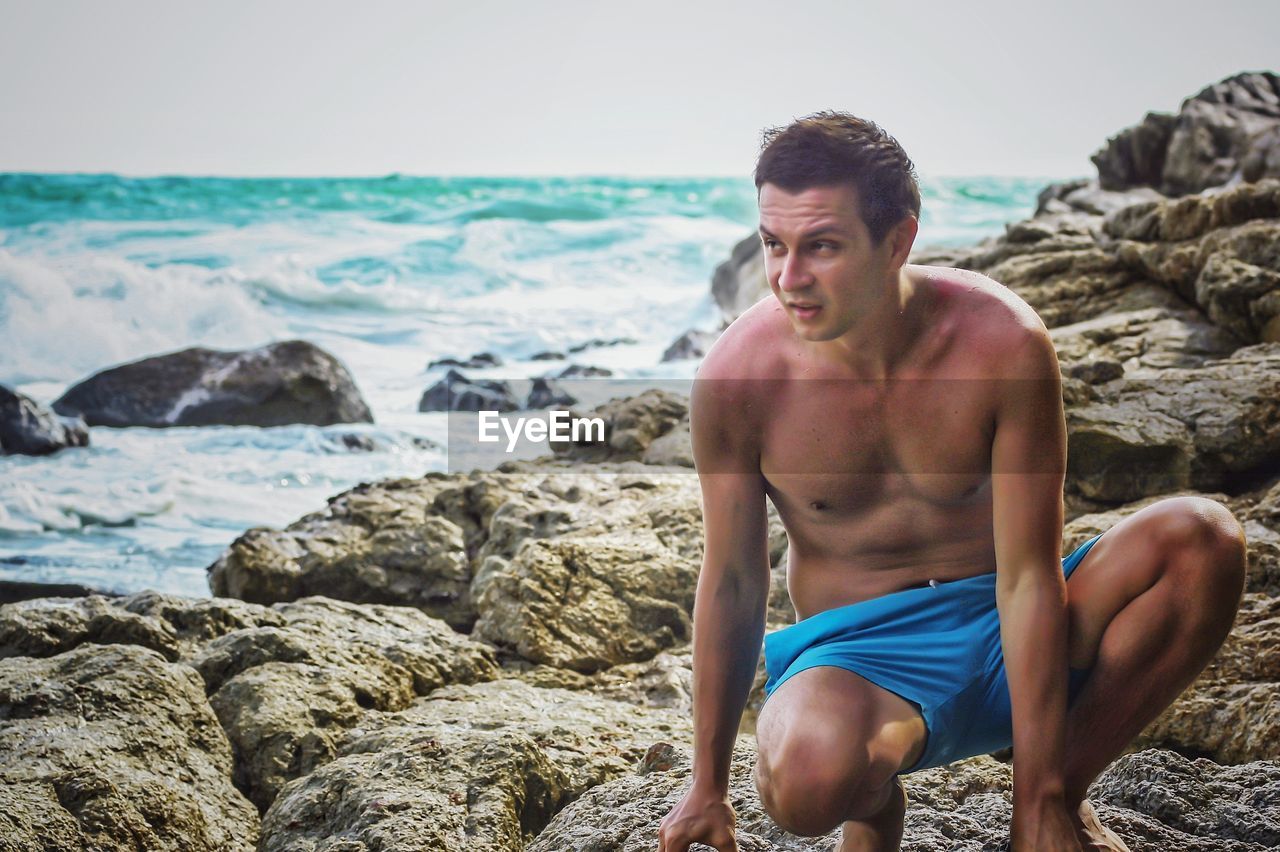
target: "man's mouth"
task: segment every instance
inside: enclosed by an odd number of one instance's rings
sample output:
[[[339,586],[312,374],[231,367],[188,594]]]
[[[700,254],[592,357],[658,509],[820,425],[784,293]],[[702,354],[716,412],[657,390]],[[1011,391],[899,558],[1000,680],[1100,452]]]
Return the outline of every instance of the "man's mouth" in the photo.
[[[811,317],[819,311],[821,306],[816,304],[791,302],[790,306],[796,315],[802,318],[806,318]]]

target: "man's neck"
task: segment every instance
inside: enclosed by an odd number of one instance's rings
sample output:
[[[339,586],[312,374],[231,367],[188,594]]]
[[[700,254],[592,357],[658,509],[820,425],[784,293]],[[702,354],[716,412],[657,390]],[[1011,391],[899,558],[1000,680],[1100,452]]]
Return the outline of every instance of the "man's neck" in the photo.
[[[858,379],[883,379],[891,376],[915,345],[923,329],[926,311],[932,296],[903,265],[885,286],[882,297],[871,311],[839,338],[821,344],[827,355],[847,367]]]

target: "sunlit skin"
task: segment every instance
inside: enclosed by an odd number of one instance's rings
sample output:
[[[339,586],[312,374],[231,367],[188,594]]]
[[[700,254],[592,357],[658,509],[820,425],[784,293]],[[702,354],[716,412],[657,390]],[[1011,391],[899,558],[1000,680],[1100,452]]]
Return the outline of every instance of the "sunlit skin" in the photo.
[[[685,852],[694,840],[737,852],[728,787],[729,754],[756,668],[770,586],[765,502],[773,502],[788,534],[787,587],[798,618],[925,583],[995,572],[1002,642],[1013,710],[1014,774],[1012,852],[1062,852],[1124,848],[1100,826],[1084,796],[1089,784],[1206,665],[1230,628],[1244,583],[1244,549],[1241,527],[1223,506],[1202,498],[1165,499],[1131,515],[1106,532],[1065,583],[1060,566],[1066,443],[1058,365],[1047,330],[1031,308],[1000,284],[970,272],[906,264],[917,229],[915,217],[903,218],[877,243],[861,218],[856,189],[842,184],[791,192],[767,183],[760,190],[760,231],[771,295],[748,310],[721,337],[700,367],[691,402],[691,436],[703,494],[705,547],[694,610],[694,768],[692,786],[659,827],[659,852]],[[772,820],[794,834],[819,835],[841,825],[843,851],[899,849],[906,801],[896,774],[916,763],[928,734],[916,706],[842,668],[819,666],[793,675],[775,691],[757,719],[756,786]],[[1067,709],[1067,666],[1093,669],[1083,691]]]

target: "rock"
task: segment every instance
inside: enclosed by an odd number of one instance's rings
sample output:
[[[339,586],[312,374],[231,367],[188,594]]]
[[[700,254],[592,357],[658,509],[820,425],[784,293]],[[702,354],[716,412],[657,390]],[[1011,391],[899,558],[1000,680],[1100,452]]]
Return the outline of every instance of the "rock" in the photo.
[[[324,426],[337,423],[372,422],[372,415],[344,366],[331,355],[306,341],[292,340],[244,351],[218,351],[197,347],[157,356],[101,371],[72,387],[52,405],[59,414],[82,416],[92,426],[145,426],[154,427],[218,425],[272,426],[301,423]]]
[[[527,409],[536,410],[559,407],[564,407],[576,404],[578,400],[569,393],[555,381],[544,378],[533,378],[532,385],[525,407]]]
[[[1094,384],[1104,383],[1126,375],[1132,378],[1159,376],[1161,370],[1169,368],[1196,368],[1229,355],[1241,346],[1238,338],[1206,320],[1202,313],[1183,304],[1179,307],[1151,308],[1110,313],[1077,323],[1052,329],[1050,333],[1064,374]]]
[[[611,339],[595,338],[589,340],[569,347],[567,352],[571,354],[579,353],[594,348],[602,348],[620,345],[627,345],[634,344],[638,342],[635,338],[627,337],[620,337]]]
[[[1241,185],[1216,194],[1191,196],[1179,200],[1129,207],[1106,220],[1106,232],[1117,239],[1116,256],[1140,274],[1169,287],[1187,301],[1200,306],[1211,319],[1244,342],[1280,342],[1280,251],[1275,247],[1280,237],[1280,180],[1266,180],[1259,183]]]
[[[113,596],[115,594],[94,589],[79,584],[65,583],[46,583],[5,580],[0,580],[0,604],[12,603],[36,598],[57,597],[85,597],[93,595]]]
[[[566,356],[565,353],[559,351],[545,350],[536,353],[530,356],[530,360],[538,361],[543,360],[564,360]]]
[[[60,418],[52,412],[25,396],[0,385],[0,455],[20,454],[29,455],[47,455],[68,447],[82,447],[89,445],[89,434],[84,421],[79,418]]]
[[[1157,187],[1162,186],[1167,150],[1177,121],[1176,117],[1168,114],[1149,112],[1139,124],[1121,131],[1091,158],[1098,171],[1100,185],[1104,190],[1119,191],[1138,186]]]
[[[1258,344],[1194,370],[1174,369],[1155,371],[1150,378],[1136,378],[1094,387],[1098,400],[1067,409],[1069,487],[1090,499],[1119,502],[1186,489],[1214,492],[1267,470],[1280,455],[1280,344]]]
[[[407,607],[363,606],[321,598],[310,598],[269,608],[226,599],[192,600],[148,592],[117,599],[45,600],[0,607],[0,654],[46,657],[96,645],[154,647],[169,660],[180,660],[199,673],[213,710],[226,733],[234,756],[234,782],[263,811],[286,782],[306,773],[333,757],[344,730],[358,724],[367,713],[405,709],[415,698],[452,683],[469,683],[495,678],[499,671],[491,649],[452,631],[446,624]]]
[[[693,455],[689,422],[686,418],[678,423],[669,430],[651,441],[641,457],[643,462],[650,465],[686,467],[691,469],[695,467]]]
[[[443,689],[398,714],[384,714],[351,732],[336,759],[286,788],[264,817],[262,852],[311,848],[319,840],[340,836],[355,848],[456,851],[521,849],[561,807],[590,788],[627,772],[655,741],[693,736],[688,715],[670,711],[646,710],[580,693],[535,688],[512,680]]]
[[[1118,191],[1101,188],[1098,181],[1078,180],[1056,184],[1051,184],[1039,193],[1036,212],[1033,220],[1043,218],[1043,214],[1054,214],[1078,212],[1095,215],[1105,215],[1133,204],[1164,199],[1163,195],[1148,186],[1140,186]]]
[[[603,418],[606,425],[606,444],[602,446],[598,442],[558,443],[552,445],[553,451],[562,458],[583,462],[613,462],[642,459],[656,440],[682,426],[687,429],[688,415],[688,399],[662,389],[652,389],[632,397],[615,399],[596,408],[587,416]],[[660,446],[654,453],[671,457],[673,446]],[[573,416],[585,416],[575,412]]]
[[[1241,172],[1245,182],[1254,182],[1269,178],[1280,178],[1280,124],[1260,134],[1254,138],[1241,163]]]
[[[505,412],[518,410],[520,406],[508,382],[470,379],[451,368],[443,379],[425,391],[419,403],[418,410],[422,412],[435,411],[474,411],[491,410]]]
[[[359,606],[318,597],[273,607],[283,619],[282,625],[249,628],[229,633],[209,643],[189,661],[205,680],[211,703],[229,737],[236,757],[235,783],[263,811],[289,780],[306,775],[333,757],[344,731],[358,725],[368,712],[393,712],[407,707],[413,699],[450,683],[467,683],[494,678],[498,671],[490,649],[453,632],[445,624],[406,607]]]
[[[687,331],[666,349],[661,358],[662,362],[703,358],[718,338],[718,334],[694,329]]]
[[[712,284],[712,297],[720,309],[723,322],[726,326],[761,299],[771,294],[765,273],[762,245],[758,234],[753,233],[735,245],[728,260],[720,264],[713,273]]]
[[[471,586],[476,571],[490,555],[510,560],[526,540],[573,536],[588,538],[620,531],[643,534],[682,558],[693,559],[701,555],[701,517],[696,479],[690,475],[628,474],[615,467],[604,470],[611,475],[584,477],[575,462],[565,473],[538,472],[535,464],[496,474],[431,474],[420,479],[391,480],[357,487],[332,499],[327,509],[302,518],[282,531],[256,529],[240,537],[210,568],[210,584],[215,593],[269,604],[315,594],[363,603],[397,603],[416,607],[466,632],[478,616]]]
[[[476,369],[500,366],[504,363],[500,357],[488,352],[482,352],[471,356],[465,360],[461,360],[451,357],[435,360],[429,363],[427,369],[431,369],[442,366]]]
[[[473,635],[512,650],[528,660],[588,673],[614,665],[645,660],[690,638],[693,597],[698,569],[693,560],[680,557],[650,536],[617,534],[590,539],[527,540],[510,561],[491,555],[477,574],[472,588],[480,615]]]
[[[577,364],[572,364],[561,371],[556,378],[584,378],[607,377],[613,375],[613,371],[606,368],[591,366],[585,366]]]
[[[1123,757],[1102,774],[1089,793],[1103,822],[1136,849],[1227,850],[1242,852],[1271,848],[1279,826],[1272,814],[1280,797],[1280,763],[1258,762],[1242,767],[1220,767],[1206,760],[1191,762],[1172,753],[1151,750]],[[668,743],[656,746],[631,774],[594,788],[559,812],[528,847],[526,852],[557,852],[568,849],[590,849],[596,852],[647,852],[657,847],[659,823],[689,785],[691,764],[689,748]],[[959,849],[1000,849],[1008,841],[1012,781],[1010,767],[985,756],[904,777],[908,799],[903,848],[931,852]],[[737,841],[743,852],[813,852],[829,850],[838,840],[838,829],[820,838],[804,838],[782,832],[762,809],[753,782],[754,746],[747,737],[739,737],[731,765],[729,798],[737,814]]]
[[[1252,163],[1269,163],[1267,145],[1280,125],[1280,77],[1270,72],[1237,74],[1210,86],[1183,102],[1177,116],[1149,113],[1141,124],[1121,132],[1093,157],[1103,189],[1120,190],[1135,186],[1151,186],[1172,197],[1199,192],[1242,176],[1246,160],[1250,165],[1250,174],[1261,176],[1267,172]]]
[[[258,813],[231,783],[232,751],[206,700],[200,678],[187,666],[167,662],[153,651],[131,645],[84,646],[47,659],[13,658],[0,661],[0,786],[2,842],[6,849],[66,849],[133,850],[137,849],[254,850],[258,836]]]
[[[415,606],[461,630],[468,630],[475,617],[470,598],[471,572],[464,538],[475,525],[466,505],[450,513],[435,501],[462,480],[430,475],[420,480],[405,479],[358,486],[331,499],[324,510],[304,517],[283,531],[258,528],[243,533],[208,569],[213,594],[267,604],[316,594],[361,603],[381,603]]]

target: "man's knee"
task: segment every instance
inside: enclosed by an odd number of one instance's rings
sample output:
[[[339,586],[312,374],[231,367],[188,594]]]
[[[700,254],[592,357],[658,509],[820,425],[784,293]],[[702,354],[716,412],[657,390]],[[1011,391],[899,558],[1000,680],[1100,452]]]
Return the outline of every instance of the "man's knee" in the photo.
[[[833,744],[825,741],[821,731],[808,734],[789,735],[771,754],[760,752],[755,771],[756,786],[763,806],[772,819],[787,832],[802,836],[817,836],[827,833],[847,819],[858,819],[875,813],[884,803],[885,795],[893,781],[893,769],[871,760],[865,747],[851,748],[849,743]]]
[[[1218,502],[1203,497],[1181,497],[1163,501],[1154,507],[1151,530],[1153,544],[1158,548],[1163,562],[1183,587],[1194,592],[1203,603],[1204,614],[1214,620],[1233,617],[1244,587],[1246,570],[1246,545],[1242,528],[1230,511]]]

